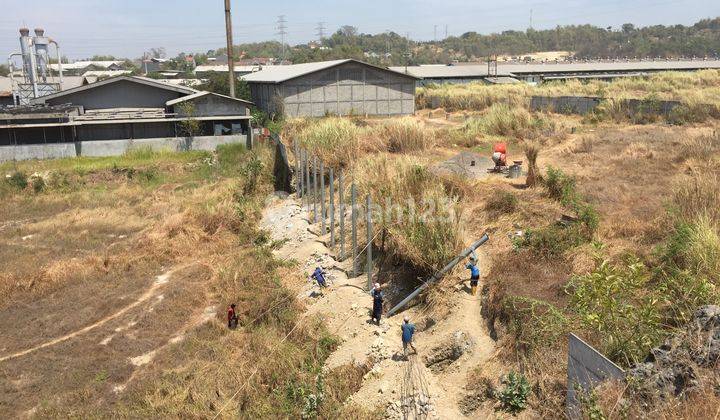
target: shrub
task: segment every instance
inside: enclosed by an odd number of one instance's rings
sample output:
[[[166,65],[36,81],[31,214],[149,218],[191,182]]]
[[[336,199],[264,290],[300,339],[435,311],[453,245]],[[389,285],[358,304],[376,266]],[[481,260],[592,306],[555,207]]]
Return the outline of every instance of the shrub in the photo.
[[[28,178],[25,173],[20,171],[16,171],[9,176],[11,177],[6,178],[7,183],[12,187],[18,190],[24,190],[28,185]]]
[[[46,184],[43,177],[39,176],[33,176],[32,179],[32,184],[33,190],[36,194],[41,192],[45,189],[46,185]]]
[[[502,383],[505,387],[498,393],[497,397],[501,404],[503,410],[512,414],[516,414],[526,409],[528,396],[530,395],[531,389],[530,385],[524,375],[516,373],[513,371],[503,378]]]
[[[581,324],[595,335],[600,343],[600,350],[617,363],[629,366],[642,360],[650,348],[655,345],[663,338],[664,334],[658,296],[648,287],[651,276],[644,264],[635,259],[629,259],[624,263],[615,265],[604,259],[597,259],[595,270],[585,275],[573,277],[565,288],[570,297],[570,309],[579,316]]]
[[[564,205],[570,205],[576,201],[578,196],[576,189],[576,181],[574,177],[567,175],[559,169],[548,167],[544,183],[550,197],[559,201]]]
[[[530,298],[515,296],[509,296],[502,301],[503,314],[508,318],[508,329],[515,339],[516,348],[530,356],[536,349],[553,345],[566,334],[569,322],[566,316],[557,308],[549,303]]]

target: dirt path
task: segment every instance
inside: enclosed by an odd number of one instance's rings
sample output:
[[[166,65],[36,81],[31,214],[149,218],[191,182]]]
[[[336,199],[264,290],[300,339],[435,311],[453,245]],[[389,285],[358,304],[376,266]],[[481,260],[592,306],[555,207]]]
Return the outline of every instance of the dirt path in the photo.
[[[151,286],[139,297],[135,301],[116,312],[97,321],[83,328],[54,339],[16,353],[0,357],[0,362],[24,356],[35,351],[55,345],[71,339],[88,332],[109,322],[121,316],[132,309],[145,302],[152,297],[155,296],[158,289],[168,282],[172,273],[172,269],[158,276]]]
[[[464,418],[458,404],[464,393],[468,375],[472,369],[490,359],[494,351],[494,344],[485,329],[481,314],[480,296],[472,297],[463,289],[454,293],[454,305],[449,316],[430,328],[416,334],[415,344],[419,352],[406,361],[402,354],[400,335],[400,324],[403,316],[409,316],[414,321],[422,318],[422,309],[412,308],[381,322],[380,326],[370,323],[372,301],[367,291],[367,279],[365,275],[354,278],[347,276],[351,269],[351,259],[336,261],[334,252],[325,245],[329,242],[329,235],[319,236],[319,227],[308,222],[308,214],[294,197],[276,198],[265,210],[260,226],[270,232],[271,239],[284,242],[275,252],[277,258],[297,260],[303,276],[308,277],[317,265],[328,271],[332,287],[321,292],[308,281],[298,289],[298,296],[306,302],[308,315],[315,314],[323,318],[330,331],[341,338],[342,342],[326,361],[326,368],[330,369],[351,363],[373,367],[365,376],[362,386],[349,400],[372,411],[378,407],[385,409],[387,418]]]

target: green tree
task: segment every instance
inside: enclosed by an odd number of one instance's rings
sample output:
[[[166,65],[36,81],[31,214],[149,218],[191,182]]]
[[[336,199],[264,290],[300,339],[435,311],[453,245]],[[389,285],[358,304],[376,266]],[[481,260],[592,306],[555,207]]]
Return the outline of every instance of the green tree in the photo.
[[[211,73],[207,76],[207,80],[203,83],[197,86],[196,89],[203,90],[225,95],[230,95],[229,82],[228,77],[226,73]],[[251,99],[250,90],[247,82],[236,77],[235,80],[235,92],[237,98],[250,101]]]

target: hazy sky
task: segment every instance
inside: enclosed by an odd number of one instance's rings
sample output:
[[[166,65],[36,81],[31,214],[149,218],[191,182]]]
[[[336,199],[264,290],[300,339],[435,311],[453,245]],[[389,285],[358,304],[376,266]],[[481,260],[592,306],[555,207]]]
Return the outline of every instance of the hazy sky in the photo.
[[[642,26],[657,24],[691,24],[699,19],[720,16],[720,0],[607,0],[531,1],[513,0],[486,2],[464,0],[369,0],[341,1],[319,0],[245,1],[233,0],[234,39],[235,43],[275,39],[277,16],[284,13],[287,21],[288,43],[299,43],[314,39],[318,22],[325,22],[326,34],[345,24],[356,26],[361,32],[376,33],[391,30],[402,34],[409,33],[413,39],[432,40],[436,24],[438,38],[444,37],[446,24],[450,35],[457,35],[470,31],[488,33],[511,29],[524,30],[530,25],[531,8],[533,27],[539,29],[568,24],[590,24],[615,27],[627,22]],[[45,28],[47,34],[60,43],[63,54],[73,60],[98,54],[137,57],[152,47],[165,47],[170,57],[180,52],[202,52],[225,45],[223,0],[0,0],[0,53],[4,57],[18,49],[17,30],[20,26]]]

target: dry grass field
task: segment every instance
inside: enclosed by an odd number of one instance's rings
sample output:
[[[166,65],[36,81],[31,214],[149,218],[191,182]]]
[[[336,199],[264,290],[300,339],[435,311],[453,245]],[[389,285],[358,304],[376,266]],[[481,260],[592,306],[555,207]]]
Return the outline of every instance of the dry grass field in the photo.
[[[520,372],[530,386],[523,418],[561,418],[566,388],[566,333],[575,332],[625,368],[643,360],[650,349],[681,329],[697,306],[720,302],[720,203],[719,199],[720,125],[713,117],[676,126],[660,119],[646,124],[532,112],[520,104],[537,92],[646,95],[719,104],[717,71],[691,74],[661,74],[645,79],[544,86],[457,86],[426,89],[419,97],[421,104],[430,94],[444,96],[446,111],[389,119],[335,118],[287,120],[283,134],[356,182],[360,198],[370,193],[376,203],[415,203],[414,213],[401,206],[401,219],[377,219],[372,244],[383,281],[406,291],[441,267],[466,245],[488,231],[491,240],[480,249],[483,275],[482,296],[474,307],[458,284],[468,276],[462,264],[422,296],[415,309],[422,330],[448,318],[453,327],[471,328],[491,337],[490,359],[444,377],[471,403],[461,411],[469,417],[509,416],[501,379],[510,372]],[[367,382],[362,368],[348,364],[325,372],[322,365],[344,341],[326,328],[341,321],[308,317],[293,285],[302,284],[298,262],[272,256],[280,246],[257,226],[272,189],[272,150],[229,147],[212,154],[138,151],[118,158],[57,160],[0,165],[0,228],[0,411],[16,417],[180,417],[343,418],[377,418],[386,407],[359,408],[344,402]],[[643,417],[637,406],[658,418],[709,418],[718,404],[717,379],[704,370],[698,374],[703,386],[683,399],[659,401],[618,386],[603,387],[585,408],[597,418]],[[510,160],[522,160],[527,167],[526,150],[536,150],[541,183],[527,188],[526,179],[484,174],[475,178],[438,170],[442,163],[462,152],[489,157],[496,141],[507,142]],[[225,307],[236,301],[241,325],[233,332],[224,325]],[[481,311],[483,324],[466,326],[458,308]]]

